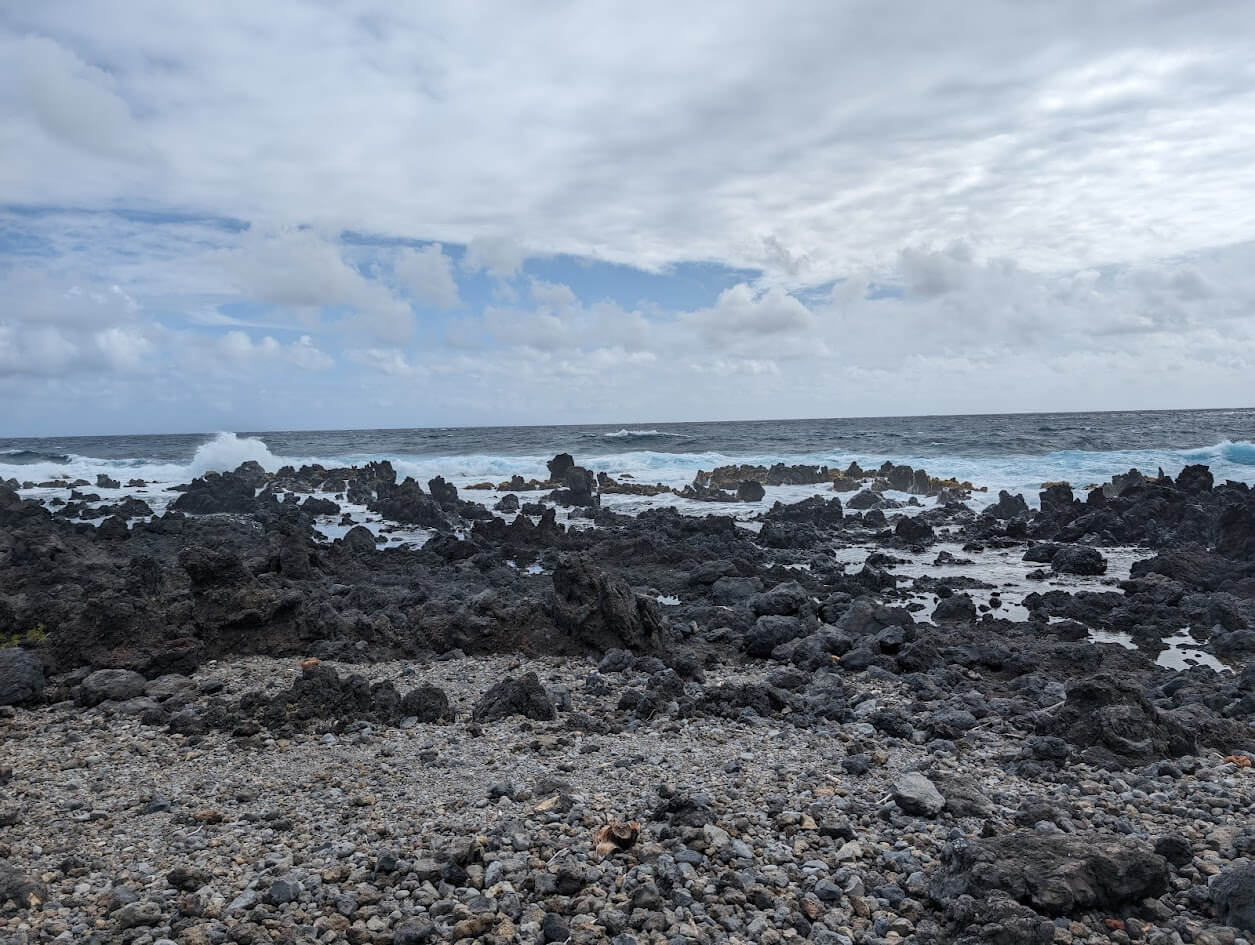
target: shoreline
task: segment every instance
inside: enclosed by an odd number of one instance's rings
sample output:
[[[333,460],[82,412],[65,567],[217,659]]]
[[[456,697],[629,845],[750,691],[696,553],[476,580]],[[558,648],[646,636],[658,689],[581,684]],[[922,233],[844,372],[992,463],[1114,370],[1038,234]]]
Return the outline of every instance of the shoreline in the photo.
[[[805,942],[929,945],[1024,942],[1250,943],[1241,897],[1255,836],[1241,820],[1255,797],[1255,619],[1255,494],[1192,465],[1173,479],[1123,476],[1085,495],[1052,485],[1034,507],[1007,493],[974,510],[962,490],[917,479],[922,495],[873,488],[913,472],[880,471],[847,491],[756,503],[756,521],[737,522],[735,502],[706,502],[697,516],[659,507],[620,515],[593,474],[558,455],[535,487],[509,493],[403,481],[391,465],[273,472],[252,464],[187,483],[168,508],[141,513],[107,485],[116,512],[96,526],[80,518],[90,500],[56,510],[0,488],[0,701],[7,801],[0,829],[0,893],[27,902],[0,906],[0,926],[18,942],[352,941]],[[628,846],[598,853],[596,830],[631,823]],[[730,494],[747,482],[738,468],[702,486]],[[318,521],[348,515],[336,537],[319,534]],[[1164,666],[1186,641],[1197,658]]]

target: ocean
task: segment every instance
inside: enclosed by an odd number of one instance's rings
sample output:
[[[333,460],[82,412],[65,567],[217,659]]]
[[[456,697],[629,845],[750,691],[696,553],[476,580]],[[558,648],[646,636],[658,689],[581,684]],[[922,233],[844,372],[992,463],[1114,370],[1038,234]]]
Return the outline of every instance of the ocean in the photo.
[[[1032,502],[1044,481],[1067,480],[1079,488],[1135,467],[1152,474],[1161,468],[1173,476],[1189,463],[1206,463],[1220,482],[1229,479],[1255,484],[1255,409],[823,419],[807,420],[320,431],[223,432],[198,434],[0,439],[0,479],[36,481],[67,477],[94,480],[98,472],[120,479],[141,478],[160,485],[184,482],[209,470],[231,470],[244,460],[255,460],[270,471],[287,464],[349,465],[376,459],[390,459],[401,475],[411,475],[423,482],[439,473],[457,485],[520,476],[545,478],[545,461],[558,452],[570,452],[582,466],[645,482],[684,486],[699,470],[732,463],[799,463],[844,466],[853,460],[868,468],[889,460],[989,487],[988,501],[1001,489],[1022,493]],[[789,487],[780,497],[793,498],[817,491],[815,487]],[[634,497],[632,505],[652,504]],[[676,504],[671,496],[656,500]]]

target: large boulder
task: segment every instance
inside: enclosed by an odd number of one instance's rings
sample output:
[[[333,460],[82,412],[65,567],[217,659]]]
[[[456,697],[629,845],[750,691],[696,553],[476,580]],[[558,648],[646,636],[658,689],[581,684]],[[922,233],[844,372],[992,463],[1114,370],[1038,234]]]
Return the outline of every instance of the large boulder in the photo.
[[[1050,560],[1051,569],[1059,573],[1094,576],[1104,574],[1107,569],[1107,562],[1098,549],[1083,545],[1066,545],[1060,547]]]
[[[430,684],[424,684],[404,694],[400,702],[400,716],[405,717],[413,717],[424,723],[439,723],[453,720],[455,714],[446,693],[438,687]]]
[[[769,657],[776,647],[805,635],[805,631],[800,620],[795,617],[776,615],[764,615],[759,618],[746,634],[744,645],[746,653],[751,656],[763,658]]]
[[[248,475],[207,473],[204,477],[195,479],[183,488],[183,492],[170,506],[173,510],[191,514],[204,514],[227,513],[244,514],[252,512],[257,508],[256,490],[252,479]]]
[[[929,524],[915,517],[909,516],[904,516],[897,523],[895,527],[895,536],[905,542],[913,544],[927,543],[935,540],[935,533]]]
[[[144,694],[147,684],[145,677],[138,672],[122,669],[102,669],[89,674],[81,683],[81,700],[84,705],[93,706],[106,701],[124,701]]]
[[[33,654],[26,650],[16,647],[0,649],[0,706],[20,705],[32,702],[38,699],[44,689],[45,681],[42,662]]]
[[[1247,931],[1255,931],[1255,863],[1248,861],[1239,861],[1210,880],[1211,896],[1219,917],[1224,924]]]
[[[392,521],[445,531],[450,526],[441,505],[435,500],[424,493],[420,485],[411,478],[408,478],[391,489],[386,496],[382,496],[370,504],[369,508]]]
[[[906,814],[928,817],[935,817],[946,807],[946,800],[931,780],[919,772],[906,772],[894,782],[892,789],[893,800]]]
[[[1071,834],[1041,834],[1024,828],[998,837],[963,840],[948,849],[947,868],[935,874],[929,892],[933,899],[944,904],[966,894],[978,900],[1000,893],[1048,915],[1070,915],[1095,908],[1111,913],[1167,892],[1169,877],[1167,861],[1143,841],[1132,837]]]
[[[736,496],[738,500],[748,502],[755,502],[762,501],[765,496],[765,490],[762,484],[754,480],[743,480],[738,485],[736,491]]]
[[[1030,513],[1026,502],[1023,496],[1019,494],[1012,495],[1005,490],[1000,490],[997,502],[987,508],[983,514],[994,518],[1003,520],[1019,518],[1027,518]]]
[[[552,500],[563,506],[589,507],[598,505],[598,498],[595,492],[597,480],[591,471],[583,467],[573,466],[566,471],[564,479],[565,488],[556,490],[549,495]]]
[[[810,599],[809,593],[796,580],[778,584],[770,589],[751,598],[749,602],[750,609],[755,616],[770,615],[793,615],[798,613]]]
[[[458,503],[458,493],[456,487],[449,483],[441,476],[437,476],[428,481],[428,490],[431,496],[442,508],[456,510]]]
[[[546,463],[549,473],[549,479],[553,482],[564,482],[568,471],[576,466],[573,457],[568,453],[559,453]]]
[[[484,693],[472,709],[472,720],[478,723],[497,721],[514,715],[544,721],[556,719],[556,710],[549,696],[536,674],[532,672],[518,678],[502,680]]]
[[[579,642],[599,652],[617,648],[640,652],[656,652],[666,648],[668,632],[667,623],[654,600],[634,593],[625,580],[599,569],[584,557],[563,557],[552,575],[553,591],[551,613],[557,627]]]
[[[1175,482],[1177,488],[1190,493],[1201,493],[1210,492],[1214,485],[1214,478],[1207,465],[1198,464],[1184,467]]]
[[[1134,683],[1110,674],[1100,674],[1074,684],[1068,689],[1066,701],[1037,723],[1037,734],[1058,736],[1081,750],[1084,758],[1092,763],[1112,768],[1141,764],[1160,759],[1195,754],[1198,748],[1194,732],[1180,721],[1157,708]]]

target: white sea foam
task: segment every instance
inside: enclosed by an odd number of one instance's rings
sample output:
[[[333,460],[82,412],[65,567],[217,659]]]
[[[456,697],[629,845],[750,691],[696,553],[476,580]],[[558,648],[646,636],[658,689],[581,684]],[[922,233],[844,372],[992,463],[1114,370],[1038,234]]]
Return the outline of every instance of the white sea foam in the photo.
[[[230,432],[221,432],[197,449],[191,463],[186,467],[188,474],[194,477],[203,475],[207,472],[228,472],[238,468],[243,462],[255,461],[268,471],[274,472],[288,461],[277,458],[262,440],[256,437],[240,437]]]
[[[601,434],[602,437],[616,439],[646,438],[661,437],[681,438],[686,439],[691,437],[686,434],[653,430],[620,429],[614,432],[608,432]]]
[[[870,469],[887,459],[925,469],[934,476],[953,476],[990,489],[973,495],[972,503],[978,506],[995,500],[1000,489],[1022,494],[1034,505],[1043,481],[1068,481],[1079,490],[1134,467],[1152,475],[1160,468],[1175,476],[1185,464],[1207,463],[1218,483],[1230,479],[1255,484],[1255,442],[1226,440],[1212,445],[1180,450],[1157,449],[1112,451],[1063,450],[1042,455],[1012,454],[984,456],[923,456],[910,454],[908,445],[895,456],[837,451],[784,454],[727,454],[719,452],[676,452],[644,449],[604,450],[574,457],[583,466],[631,481],[681,487],[691,482],[699,470],[734,464],[770,466],[775,463],[844,467],[853,460]],[[390,459],[401,477],[411,476],[423,483],[439,474],[459,486],[486,481],[498,483],[519,475],[527,479],[547,477],[546,462],[553,454],[504,455],[487,453],[428,455],[369,453],[298,457],[275,454],[264,439],[223,432],[201,444],[187,463],[154,462],[143,459],[98,459],[70,453],[63,456],[13,455],[10,463],[0,453],[0,479],[35,481],[82,478],[93,484],[100,472],[124,482],[133,478],[167,484],[181,483],[209,471],[228,471],[251,459],[268,470],[317,462],[329,467],[353,465],[379,459]],[[656,498],[612,497],[628,511],[663,504],[710,511],[713,507],[664,495]],[[767,501],[794,501],[816,494],[832,495],[823,485],[768,488]],[[746,503],[744,510],[728,506],[727,512],[750,514],[764,506]],[[601,434],[630,444],[633,437]],[[623,431],[643,438],[653,430]]]

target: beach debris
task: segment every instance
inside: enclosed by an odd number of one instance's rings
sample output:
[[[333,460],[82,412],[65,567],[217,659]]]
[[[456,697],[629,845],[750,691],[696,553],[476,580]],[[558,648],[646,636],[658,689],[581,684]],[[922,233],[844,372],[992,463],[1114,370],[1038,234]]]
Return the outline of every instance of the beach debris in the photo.
[[[612,821],[596,831],[592,839],[597,853],[603,857],[607,857],[617,852],[629,849],[636,844],[640,833],[640,824],[636,821],[626,822]]]
[[[304,659],[300,662],[300,668],[303,673],[309,673],[320,665],[320,659],[311,657]]]
[[[1248,768],[1252,767],[1252,759],[1245,755],[1229,755],[1224,757],[1224,761],[1240,768]]]

